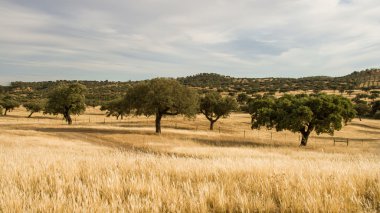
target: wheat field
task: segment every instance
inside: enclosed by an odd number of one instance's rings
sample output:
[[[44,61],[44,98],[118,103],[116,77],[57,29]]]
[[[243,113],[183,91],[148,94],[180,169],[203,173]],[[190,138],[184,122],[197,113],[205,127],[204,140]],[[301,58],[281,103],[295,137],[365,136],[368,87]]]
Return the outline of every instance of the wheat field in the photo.
[[[163,135],[154,134],[154,118],[130,117],[121,121],[106,117],[97,109],[89,108],[84,115],[75,117],[73,126],[64,125],[60,116],[45,116],[39,113],[30,119],[25,118],[28,113],[21,107],[0,118],[0,212],[188,212],[380,212],[380,122],[373,120],[354,121],[335,136],[353,139],[348,146],[343,143],[333,145],[331,136],[325,135],[311,137],[307,148],[298,147],[298,135],[290,132],[275,132],[268,130],[249,130],[249,115],[235,113],[229,118],[218,121],[213,132],[207,131],[208,123],[202,116],[190,120],[179,117],[163,119]]]

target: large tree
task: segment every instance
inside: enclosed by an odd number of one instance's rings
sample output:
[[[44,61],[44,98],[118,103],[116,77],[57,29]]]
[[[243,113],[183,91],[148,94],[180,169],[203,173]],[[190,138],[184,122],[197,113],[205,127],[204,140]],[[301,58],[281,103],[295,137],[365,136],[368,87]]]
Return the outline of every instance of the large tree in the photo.
[[[282,97],[277,99],[270,97],[258,99],[251,101],[249,108],[249,111],[252,116],[252,128],[258,129],[263,126],[269,129],[274,128],[278,131],[287,130],[294,132],[299,132],[302,136],[300,146],[306,146],[310,133],[314,131],[318,134],[325,133],[333,135],[335,130],[340,130],[342,126],[354,118],[356,113],[350,100],[341,96],[322,94],[306,95],[285,95]]]
[[[78,115],[83,113],[85,110],[85,99],[86,87],[83,85],[78,83],[68,84],[62,84],[58,86],[48,95],[48,100],[45,109],[45,113],[57,115],[58,114],[62,114],[64,118],[69,125],[72,124],[72,120],[71,115],[74,114]]]
[[[130,107],[129,105],[124,98],[117,98],[117,99],[103,103],[100,109],[100,110],[105,111],[106,111],[106,117],[115,116],[118,121],[119,116],[120,117],[122,121],[123,117],[123,116],[128,115],[130,112]]]
[[[31,113],[28,116],[29,119],[32,115],[33,114],[44,110],[46,102],[46,100],[32,100],[34,101],[30,101],[22,105]]]
[[[228,117],[229,115],[232,111],[237,109],[237,104],[234,98],[228,96],[226,97],[222,97],[219,93],[215,92],[210,92],[200,99],[200,112],[206,116],[206,117],[210,122],[210,130],[213,130],[214,123],[220,118],[223,117]]]
[[[7,114],[7,112],[9,112],[15,108],[19,107],[20,105],[20,104],[16,99],[15,97],[10,95],[8,95],[4,96],[0,101],[0,105],[4,108],[4,116],[8,115]]]
[[[177,80],[166,78],[158,78],[147,81],[138,83],[131,88],[127,93],[126,100],[133,109],[135,114],[148,116],[155,115],[155,121],[156,133],[161,134],[161,120],[163,116],[170,115],[184,115],[188,117],[192,117],[196,115],[198,108],[198,97],[196,92],[182,85]]]

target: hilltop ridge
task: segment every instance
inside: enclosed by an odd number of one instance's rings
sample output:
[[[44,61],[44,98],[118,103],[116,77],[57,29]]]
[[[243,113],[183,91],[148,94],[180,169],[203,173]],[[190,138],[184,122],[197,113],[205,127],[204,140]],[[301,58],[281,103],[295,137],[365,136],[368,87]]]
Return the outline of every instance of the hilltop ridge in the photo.
[[[297,78],[278,78],[274,77],[264,78],[241,78],[222,75],[215,73],[202,73],[190,76],[177,78],[177,80],[183,84],[197,89],[202,91],[209,90],[216,90],[219,92],[254,94],[258,92],[285,92],[301,90],[307,91],[308,90],[320,91],[325,90],[350,90],[366,88],[380,89],[380,69],[368,69],[361,71],[356,71],[348,75],[340,77],[316,76]],[[25,99],[44,98],[51,89],[53,87],[60,83],[67,83],[78,82],[86,86],[88,90],[86,97],[88,106],[97,105],[99,101],[105,101],[112,100],[125,94],[129,87],[139,81],[128,81],[124,82],[118,81],[77,81],[59,80],[57,81],[25,82],[18,81],[11,82],[10,86],[0,86],[0,93],[8,93],[16,95]]]

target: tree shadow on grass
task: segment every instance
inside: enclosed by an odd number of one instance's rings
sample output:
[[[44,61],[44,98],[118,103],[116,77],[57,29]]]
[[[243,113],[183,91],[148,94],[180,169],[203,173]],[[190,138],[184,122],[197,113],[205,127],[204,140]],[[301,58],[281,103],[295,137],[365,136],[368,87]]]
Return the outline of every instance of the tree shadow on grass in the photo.
[[[376,130],[380,130],[380,127],[377,127],[365,124],[359,123],[350,123],[351,126],[356,126],[364,128]]]
[[[253,148],[262,147],[293,147],[292,145],[279,143],[266,143],[254,141],[242,140],[228,140],[224,139],[220,140],[214,139],[208,139],[192,138],[191,140],[199,144],[217,147],[255,147]]]
[[[137,130],[117,129],[108,129],[88,128],[73,128],[69,127],[61,128],[51,128],[48,127],[44,128],[32,128],[36,131],[51,133],[84,133],[89,134],[93,133],[100,134],[133,134],[152,135],[156,135],[156,133],[147,131],[145,130]]]

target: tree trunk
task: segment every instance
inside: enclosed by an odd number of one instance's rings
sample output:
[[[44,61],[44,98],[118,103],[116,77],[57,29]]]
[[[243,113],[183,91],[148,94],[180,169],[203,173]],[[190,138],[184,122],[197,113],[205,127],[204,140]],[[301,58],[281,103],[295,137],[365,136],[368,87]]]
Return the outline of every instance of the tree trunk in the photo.
[[[7,114],[8,109],[6,107],[4,114],[5,117]]]
[[[29,114],[28,118],[32,118],[31,117],[34,112],[33,111]]]
[[[300,146],[306,146],[308,141],[308,138],[310,134],[310,131],[301,131],[302,139],[301,137],[301,142]]]
[[[70,126],[72,124],[72,120],[70,114],[67,114],[67,122]]]
[[[119,115],[121,116],[121,120],[123,120],[123,114]]]
[[[161,123],[162,114],[158,113],[156,113],[156,117],[155,122],[156,132],[157,134],[161,134],[161,128],[160,121]]]
[[[210,130],[213,130],[214,124],[216,121],[212,120],[210,120]]]
[[[64,114],[64,118],[68,124],[69,125],[73,124],[72,123],[72,120],[70,115],[69,112],[65,112]]]

